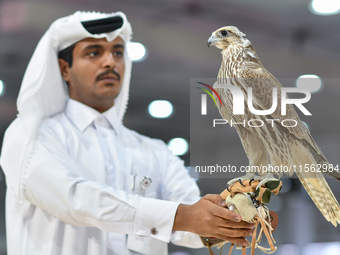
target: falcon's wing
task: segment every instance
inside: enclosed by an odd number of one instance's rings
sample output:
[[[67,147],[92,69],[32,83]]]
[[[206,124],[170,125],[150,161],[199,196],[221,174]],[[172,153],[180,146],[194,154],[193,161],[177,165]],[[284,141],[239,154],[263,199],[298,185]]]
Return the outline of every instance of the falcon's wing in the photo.
[[[327,220],[331,222],[335,227],[340,221],[340,206],[325,179],[321,173],[313,172],[296,171],[296,173],[304,187],[318,208]],[[282,86],[276,78],[266,70],[263,66],[252,63],[250,63],[241,70],[243,70],[242,77],[239,81],[238,85],[240,85],[246,90],[250,85],[253,89],[253,103],[255,108],[260,109],[269,109],[272,105],[272,87],[281,88]],[[270,115],[271,118],[280,120],[280,122],[285,119],[294,119],[299,123],[294,127],[284,127],[280,125],[280,129],[284,128],[292,135],[299,139],[310,151],[314,155],[322,161],[327,162],[326,158],[316,144],[305,125],[301,121],[292,105],[287,105],[287,112],[286,116],[281,116],[281,94],[278,90],[278,106],[276,111]],[[310,161],[308,159],[304,161],[303,160],[307,155],[300,155],[298,153],[293,156],[305,163]],[[324,173],[334,177],[340,180],[337,172],[328,170],[328,171]],[[304,145],[298,152],[303,152]]]
[[[293,119],[297,121],[297,125],[294,127],[282,127],[289,131],[289,133],[302,140],[308,143],[310,148],[320,157],[325,161],[327,161],[325,157],[320,150],[306,127],[302,122],[298,116],[293,106],[288,104],[287,107],[286,115],[284,116],[281,115],[281,90],[282,86],[278,80],[268,71],[261,65],[253,62],[247,62],[241,69],[240,78],[237,78],[237,81],[243,88],[246,92],[248,87],[252,87],[253,91],[253,104],[255,109],[260,109],[265,110],[271,108],[273,101],[273,88],[278,88],[278,101],[277,108],[272,114],[267,116],[268,117],[274,119],[278,119],[280,122],[286,119]],[[287,120],[286,125],[293,125],[294,123],[289,124]]]

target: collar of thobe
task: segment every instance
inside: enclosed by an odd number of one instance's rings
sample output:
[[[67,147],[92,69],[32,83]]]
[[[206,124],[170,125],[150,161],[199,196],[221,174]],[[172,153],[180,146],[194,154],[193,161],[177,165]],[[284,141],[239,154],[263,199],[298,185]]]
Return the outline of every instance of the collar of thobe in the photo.
[[[99,125],[108,128],[112,128],[115,132],[118,137],[120,134],[121,123],[118,120],[116,112],[116,107],[114,106],[102,113],[101,113],[87,105],[73,99],[69,99],[67,105],[65,109],[65,114],[79,130],[80,132],[84,132],[93,122],[95,126]]]

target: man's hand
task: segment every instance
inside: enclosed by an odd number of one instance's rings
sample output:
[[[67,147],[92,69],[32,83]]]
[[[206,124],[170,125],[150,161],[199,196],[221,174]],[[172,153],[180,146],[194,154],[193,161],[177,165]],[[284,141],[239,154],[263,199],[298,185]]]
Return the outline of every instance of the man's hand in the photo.
[[[238,214],[233,212],[226,208],[226,204],[220,195],[209,194],[200,199],[198,202],[192,205],[188,205],[180,204],[177,211],[173,227],[173,231],[188,231],[201,236],[209,237],[213,237],[228,241],[244,246],[248,244],[244,238],[246,236],[252,236],[254,225],[243,221],[241,221],[241,216]]]

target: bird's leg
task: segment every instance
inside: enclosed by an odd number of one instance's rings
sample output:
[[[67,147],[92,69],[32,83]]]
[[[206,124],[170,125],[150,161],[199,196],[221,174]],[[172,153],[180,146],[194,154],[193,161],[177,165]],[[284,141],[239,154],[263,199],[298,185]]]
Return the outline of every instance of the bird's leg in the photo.
[[[247,168],[247,172],[245,176],[239,178],[231,179],[227,184],[227,188],[229,192],[228,186],[229,186],[239,181],[242,186],[242,181],[249,180],[249,185],[251,185],[251,182],[257,180],[262,180],[263,177],[254,174],[261,171],[261,166],[269,164],[269,156],[263,143],[261,139],[247,129],[240,126],[237,130],[238,133],[247,156],[249,160],[249,164]]]
[[[229,186],[231,186],[235,183],[238,182],[243,186],[245,186],[241,183],[245,180],[250,180],[250,182],[256,178],[254,177],[258,177],[252,172],[247,172],[249,173],[245,173],[247,174],[241,177],[232,179],[229,182],[228,180],[227,186],[228,192],[229,190]]]
[[[268,173],[264,176],[266,177],[261,177],[258,179],[262,179],[258,185],[257,185],[256,189],[260,188],[262,185],[266,185],[266,186],[270,191],[274,190],[280,185],[280,181],[277,179],[273,177],[275,176],[271,173]]]

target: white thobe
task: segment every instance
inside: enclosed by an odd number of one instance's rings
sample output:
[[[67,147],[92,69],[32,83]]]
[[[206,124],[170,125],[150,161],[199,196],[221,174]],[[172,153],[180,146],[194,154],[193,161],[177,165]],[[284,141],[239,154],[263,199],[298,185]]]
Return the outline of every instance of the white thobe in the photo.
[[[25,200],[19,202],[11,188],[7,188],[6,203],[7,245],[9,255],[27,254],[32,255],[74,255],[153,254],[158,255],[167,254],[167,242],[171,241],[176,244],[194,248],[203,247],[198,236],[187,232],[172,232],[173,222],[179,203],[191,204],[199,200],[199,191],[195,181],[191,179],[181,160],[168,149],[164,142],[141,135],[125,127],[118,121],[114,107],[101,114],[95,110],[79,102],[69,99],[65,111],[43,121],[39,129],[39,136],[35,143],[35,149],[23,174],[23,185]],[[144,190],[140,182],[146,177],[151,178],[151,185]]]

